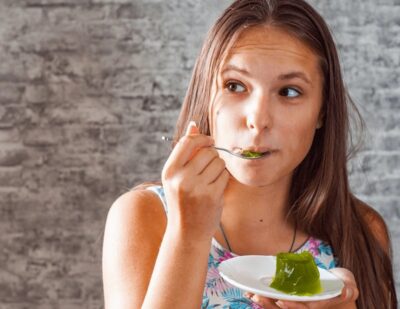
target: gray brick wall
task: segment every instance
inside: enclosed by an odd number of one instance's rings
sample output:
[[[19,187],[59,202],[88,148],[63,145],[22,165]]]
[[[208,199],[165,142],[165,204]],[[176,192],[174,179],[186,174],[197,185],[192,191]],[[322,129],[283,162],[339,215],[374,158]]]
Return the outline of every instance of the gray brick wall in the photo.
[[[160,142],[160,136],[172,131],[195,57],[208,27],[229,0],[168,0],[0,0],[0,309],[42,308],[102,308],[101,270],[100,265],[102,232],[107,211],[112,201],[129,187],[142,181],[158,179],[161,168],[168,154],[169,147]],[[395,252],[396,273],[400,272],[400,205],[399,201],[400,175],[400,17],[400,0],[318,1],[312,2],[326,18],[335,34],[341,53],[347,85],[365,117],[368,128],[366,146],[350,165],[352,186],[357,195],[375,207],[385,218],[391,231]]]

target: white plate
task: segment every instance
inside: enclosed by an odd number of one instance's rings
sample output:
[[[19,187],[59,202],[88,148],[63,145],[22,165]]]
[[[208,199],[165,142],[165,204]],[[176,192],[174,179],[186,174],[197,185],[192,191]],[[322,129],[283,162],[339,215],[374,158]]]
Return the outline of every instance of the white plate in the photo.
[[[228,282],[234,286],[246,291],[263,296],[275,299],[297,301],[313,301],[329,299],[340,295],[344,285],[342,281],[327,270],[319,268],[321,284],[323,292],[310,296],[301,296],[286,294],[270,287],[269,286],[275,273],[276,265],[276,256],[264,256],[250,255],[235,257],[224,261],[219,265],[218,269],[222,277]]]

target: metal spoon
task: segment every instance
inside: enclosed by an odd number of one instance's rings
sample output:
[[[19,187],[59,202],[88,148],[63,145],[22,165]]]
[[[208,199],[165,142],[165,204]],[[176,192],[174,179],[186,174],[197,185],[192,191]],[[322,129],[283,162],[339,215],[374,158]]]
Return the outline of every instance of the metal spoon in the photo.
[[[228,153],[234,156],[244,159],[251,160],[255,160],[260,159],[269,154],[267,153],[259,153],[255,154],[258,156],[247,156],[242,153],[245,153],[243,149],[240,149],[240,152],[234,152],[229,150],[225,148],[214,146],[210,146],[217,150],[223,151]],[[174,142],[173,138],[164,136],[162,136],[162,140],[166,141],[170,141]]]

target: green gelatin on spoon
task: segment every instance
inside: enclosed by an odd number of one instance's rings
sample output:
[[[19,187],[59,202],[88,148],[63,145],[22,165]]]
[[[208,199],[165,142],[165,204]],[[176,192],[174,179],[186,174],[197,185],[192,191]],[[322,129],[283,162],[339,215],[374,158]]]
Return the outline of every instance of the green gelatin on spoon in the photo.
[[[312,255],[306,251],[301,253],[278,253],[276,261],[276,271],[275,276],[270,286],[275,289],[283,292],[289,294],[301,296],[310,296],[322,292],[319,272]]]
[[[263,153],[246,150],[243,150],[240,154],[241,156],[249,158],[258,158],[262,156],[263,154]]]

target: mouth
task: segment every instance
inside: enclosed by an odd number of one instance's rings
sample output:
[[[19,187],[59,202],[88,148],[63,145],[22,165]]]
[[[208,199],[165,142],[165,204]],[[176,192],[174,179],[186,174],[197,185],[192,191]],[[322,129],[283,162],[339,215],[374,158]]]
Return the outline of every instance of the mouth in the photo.
[[[243,150],[240,154],[242,156],[246,158],[259,158],[269,153],[267,152],[259,152],[247,150]]]
[[[254,159],[261,158],[265,156],[267,156],[273,153],[274,151],[275,150],[263,148],[265,149],[259,148],[249,148],[245,149],[241,148],[237,148],[236,151],[236,153],[246,159]]]

